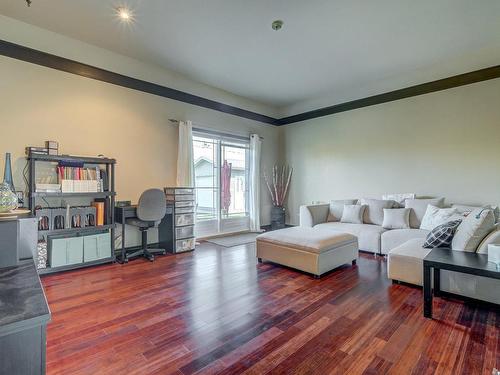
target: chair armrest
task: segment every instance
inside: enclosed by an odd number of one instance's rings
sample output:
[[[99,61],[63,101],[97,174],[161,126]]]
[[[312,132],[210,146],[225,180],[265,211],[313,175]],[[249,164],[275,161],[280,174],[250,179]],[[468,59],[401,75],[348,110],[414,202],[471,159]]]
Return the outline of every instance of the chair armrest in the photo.
[[[299,214],[300,220],[300,226],[305,227],[312,227],[318,224],[326,222],[328,217],[329,211],[329,204],[319,204],[317,205],[306,205],[300,206]]]

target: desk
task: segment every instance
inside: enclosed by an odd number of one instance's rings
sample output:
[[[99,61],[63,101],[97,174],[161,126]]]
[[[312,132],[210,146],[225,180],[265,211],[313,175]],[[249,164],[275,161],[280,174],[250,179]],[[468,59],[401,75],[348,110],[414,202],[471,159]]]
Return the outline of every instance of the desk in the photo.
[[[173,206],[167,203],[167,211],[158,228],[158,234],[159,246],[168,252],[172,252],[173,248]],[[128,262],[125,245],[125,228],[127,219],[137,217],[137,205],[131,205],[129,206],[115,207],[115,221],[121,224],[121,229],[122,243],[119,263],[124,263]]]

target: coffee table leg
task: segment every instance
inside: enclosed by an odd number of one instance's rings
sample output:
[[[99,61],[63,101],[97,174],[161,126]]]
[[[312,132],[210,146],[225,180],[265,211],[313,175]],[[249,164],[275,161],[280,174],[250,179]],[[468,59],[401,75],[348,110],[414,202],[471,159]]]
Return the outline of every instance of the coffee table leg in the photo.
[[[440,295],[440,269],[438,268],[433,268],[433,284],[434,286],[433,295],[439,297]]]
[[[432,301],[431,278],[431,267],[425,265],[425,263],[424,262],[423,278],[424,300],[424,317],[428,318],[432,318]]]

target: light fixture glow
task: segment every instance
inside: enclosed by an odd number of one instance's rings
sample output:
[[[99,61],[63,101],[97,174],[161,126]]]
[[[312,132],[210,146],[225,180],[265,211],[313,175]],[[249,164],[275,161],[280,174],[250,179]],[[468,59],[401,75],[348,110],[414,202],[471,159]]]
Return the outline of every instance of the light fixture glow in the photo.
[[[118,17],[123,21],[127,22],[131,20],[132,19],[132,15],[130,11],[130,10],[125,7],[119,7],[116,9]]]

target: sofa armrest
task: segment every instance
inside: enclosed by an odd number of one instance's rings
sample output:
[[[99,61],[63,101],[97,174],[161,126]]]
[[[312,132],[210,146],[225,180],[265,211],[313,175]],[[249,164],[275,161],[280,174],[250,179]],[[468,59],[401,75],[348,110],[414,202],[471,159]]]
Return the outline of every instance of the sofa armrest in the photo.
[[[305,227],[312,227],[320,223],[326,223],[329,212],[329,204],[318,204],[316,205],[306,205],[300,206],[299,214],[300,218],[300,226]]]
[[[479,246],[478,245],[477,253],[487,254],[488,252],[488,245],[491,244],[500,245],[500,223],[498,223],[497,225],[496,223],[494,230],[487,235],[483,240]]]

